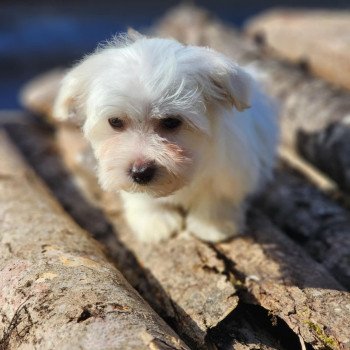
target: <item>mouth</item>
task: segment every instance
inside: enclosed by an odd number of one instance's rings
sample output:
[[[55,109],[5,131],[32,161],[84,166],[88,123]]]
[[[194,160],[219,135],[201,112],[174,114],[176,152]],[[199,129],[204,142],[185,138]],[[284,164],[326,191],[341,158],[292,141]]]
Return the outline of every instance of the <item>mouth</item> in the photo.
[[[102,188],[106,191],[110,191],[114,192],[123,191],[130,193],[143,193],[155,198],[168,197],[183,187],[189,182],[182,176],[180,176],[168,171],[164,167],[160,166],[153,168],[151,165],[144,169],[140,167],[133,169],[132,166],[127,169],[124,176],[118,174],[118,169],[114,167],[106,169],[102,168],[99,172],[99,182]]]
[[[155,198],[167,197],[173,194],[180,189],[186,184],[175,177],[166,181],[161,181],[162,177],[158,176],[149,182],[142,181],[141,183],[136,181],[132,181],[131,185],[126,191],[130,193],[144,193],[149,195]]]
[[[160,198],[169,196],[173,194],[177,190],[165,188],[161,186],[142,185],[138,185],[134,184],[126,191],[130,193],[143,193],[155,198]]]

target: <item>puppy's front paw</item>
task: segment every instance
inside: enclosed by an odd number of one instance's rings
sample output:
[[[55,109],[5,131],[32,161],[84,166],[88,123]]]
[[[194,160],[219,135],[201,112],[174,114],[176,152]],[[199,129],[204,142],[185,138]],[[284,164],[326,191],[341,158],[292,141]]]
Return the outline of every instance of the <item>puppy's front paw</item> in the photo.
[[[187,228],[190,233],[200,239],[204,241],[215,243],[227,240],[238,234],[242,233],[242,225],[237,223],[233,221],[227,221],[219,223],[214,223],[206,221],[202,221],[195,218],[189,218],[187,222]]]
[[[131,227],[136,235],[137,235],[138,239],[144,242],[150,242],[154,243],[166,240],[180,231],[183,227],[183,217],[176,211],[157,211],[154,213],[148,211],[148,215],[143,214],[137,218],[134,218],[132,221],[128,220]]]

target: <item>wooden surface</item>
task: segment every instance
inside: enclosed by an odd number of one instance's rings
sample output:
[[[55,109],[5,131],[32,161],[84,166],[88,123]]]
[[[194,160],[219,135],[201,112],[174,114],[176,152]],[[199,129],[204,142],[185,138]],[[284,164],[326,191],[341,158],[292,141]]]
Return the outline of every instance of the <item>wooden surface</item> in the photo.
[[[0,133],[0,291],[0,349],[144,349],[157,348],[157,344],[165,344],[168,349],[189,349],[178,337],[144,301],[117,270],[106,259],[98,243],[76,225],[62,210],[17,153],[4,134]]]
[[[270,51],[272,55],[276,55],[297,64],[300,64],[307,68],[314,74],[334,84],[344,88],[350,89],[350,11],[344,10],[305,10],[286,9],[282,10],[270,10],[256,17],[249,21],[246,27],[247,33],[256,39]]]

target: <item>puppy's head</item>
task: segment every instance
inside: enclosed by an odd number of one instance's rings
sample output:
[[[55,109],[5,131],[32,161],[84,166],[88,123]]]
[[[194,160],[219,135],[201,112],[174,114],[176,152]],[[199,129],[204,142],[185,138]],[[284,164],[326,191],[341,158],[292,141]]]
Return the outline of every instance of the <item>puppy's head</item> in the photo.
[[[235,108],[239,110],[249,107],[250,77],[235,64],[222,55],[209,49],[183,45],[174,40],[151,38],[134,35],[134,39],[126,38],[115,40],[107,46],[87,57],[72,69],[64,79],[54,107],[54,115],[61,120],[73,118],[82,122],[84,134],[91,144],[98,162],[98,174],[100,183],[105,190],[123,190],[131,192],[146,192],[154,196],[167,196],[183,187],[205,171],[209,158],[214,156],[212,150],[215,143],[215,125],[219,122],[220,114],[214,111]]]

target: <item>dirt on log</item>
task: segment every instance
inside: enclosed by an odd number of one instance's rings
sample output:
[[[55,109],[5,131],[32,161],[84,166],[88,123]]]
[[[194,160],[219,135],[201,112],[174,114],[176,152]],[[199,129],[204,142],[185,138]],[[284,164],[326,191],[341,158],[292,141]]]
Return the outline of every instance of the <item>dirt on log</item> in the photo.
[[[99,244],[83,231],[65,214],[17,153],[5,135],[1,132],[0,137],[0,290],[0,349],[161,349],[189,349],[180,339],[148,305],[113,266],[106,259]]]

